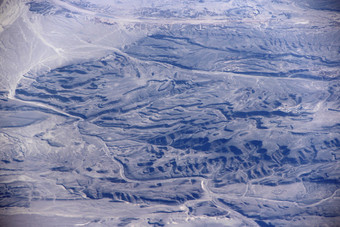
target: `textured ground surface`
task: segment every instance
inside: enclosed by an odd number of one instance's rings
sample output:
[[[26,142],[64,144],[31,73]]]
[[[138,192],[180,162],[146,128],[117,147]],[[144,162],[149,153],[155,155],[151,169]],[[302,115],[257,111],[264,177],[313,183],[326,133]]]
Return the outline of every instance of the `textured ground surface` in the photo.
[[[336,226],[340,221],[340,120],[340,39],[340,5],[335,1],[223,1],[89,1],[26,1],[4,0],[0,6],[0,201],[0,224],[6,226]]]

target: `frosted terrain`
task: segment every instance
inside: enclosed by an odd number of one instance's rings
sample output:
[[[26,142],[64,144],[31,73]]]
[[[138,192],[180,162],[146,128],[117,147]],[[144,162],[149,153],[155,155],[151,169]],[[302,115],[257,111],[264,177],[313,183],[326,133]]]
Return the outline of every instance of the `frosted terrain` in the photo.
[[[246,0],[184,0],[128,0],[124,1],[112,0],[50,0],[44,1],[2,0],[0,6],[0,226],[7,226],[249,226],[338,226],[340,222],[340,29],[340,5],[337,1],[323,0],[250,1]]]

